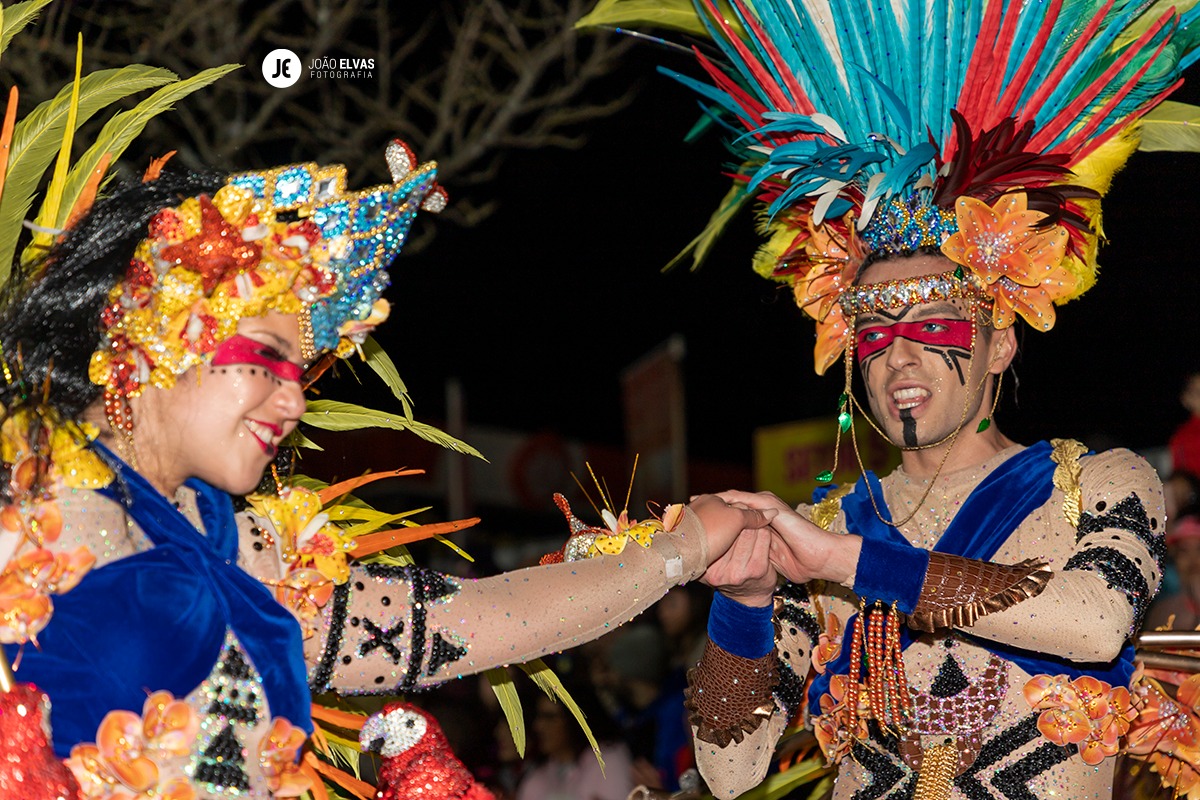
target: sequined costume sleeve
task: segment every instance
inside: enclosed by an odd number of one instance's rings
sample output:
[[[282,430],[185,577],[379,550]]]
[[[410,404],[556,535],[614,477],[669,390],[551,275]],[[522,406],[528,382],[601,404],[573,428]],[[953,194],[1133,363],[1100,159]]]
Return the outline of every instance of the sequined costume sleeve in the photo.
[[[1029,557],[1044,560],[1054,573],[1040,595],[979,619],[969,629],[972,635],[1079,662],[1107,662],[1115,658],[1128,638],[1139,630],[1160,583],[1166,553],[1163,532],[1165,514],[1161,484],[1153,468],[1137,455],[1121,449],[1080,459],[1079,492],[1057,488],[1035,522],[1046,528],[1045,536],[1028,536],[1024,525],[997,554],[995,561],[1012,564]]]
[[[499,665],[518,663],[575,646],[605,634],[657,601],[670,587],[702,575],[706,565],[706,550],[702,526],[690,510],[675,532],[656,535],[650,548],[629,547],[620,555],[530,568],[479,580],[465,580],[414,567],[356,566],[348,582],[338,587],[324,610],[324,625],[307,645],[312,688],[317,691],[336,690],[345,694],[408,691]]]

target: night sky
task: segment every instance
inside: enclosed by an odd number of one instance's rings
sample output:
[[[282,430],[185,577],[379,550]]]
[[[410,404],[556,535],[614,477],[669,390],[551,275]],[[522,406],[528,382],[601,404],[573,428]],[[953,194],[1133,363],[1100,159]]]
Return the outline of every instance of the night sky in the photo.
[[[758,240],[747,214],[737,221],[708,263],[698,272],[660,273],[660,268],[699,231],[729,186],[720,169],[726,155],[715,135],[693,145],[682,140],[699,113],[691,92],[652,70],[659,63],[696,75],[699,70],[684,57],[645,48],[619,73],[595,89],[609,95],[631,84],[639,88],[632,107],[591,125],[584,150],[512,153],[496,183],[474,190],[473,197],[499,199],[501,211],[476,229],[444,227],[429,248],[392,266],[394,315],[380,333],[417,402],[417,417],[436,420],[443,414],[442,383],[452,375],[464,382],[470,422],[532,430],[552,430],[569,437],[619,446],[623,437],[618,376],[621,369],[677,331],[685,336],[690,451],[693,456],[749,462],[752,431],[756,426],[831,414],[841,385],[836,377],[817,378],[812,369],[813,328],[784,291],[753,274],[748,263]],[[1102,249],[1100,283],[1081,299],[1059,309],[1059,323],[1048,335],[1025,330],[1017,393],[1008,379],[997,424],[1020,442],[1055,436],[1079,437],[1093,446],[1155,447],[1185,418],[1176,398],[1184,375],[1200,366],[1196,334],[1199,155],[1137,154],[1117,178],[1105,204],[1105,229],[1112,244]],[[1192,86],[1173,99],[1200,100],[1200,88]]]

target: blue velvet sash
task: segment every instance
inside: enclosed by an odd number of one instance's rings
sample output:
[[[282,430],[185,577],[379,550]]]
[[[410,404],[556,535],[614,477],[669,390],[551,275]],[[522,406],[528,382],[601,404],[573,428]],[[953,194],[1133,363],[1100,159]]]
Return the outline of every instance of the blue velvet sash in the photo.
[[[38,637],[40,647],[25,646],[17,678],[35,683],[52,698],[51,720],[55,752],[65,757],[75,743],[94,741],[99,723],[109,710],[124,709],[140,713],[148,692],[166,689],[178,697],[186,696],[210,676],[221,652],[227,629],[231,629],[261,677],[270,712],[312,733],[311,708],[299,624],[267,588],[237,566],[238,534],[230,496],[194,478],[186,484],[195,491],[206,534],[200,532],[144,478],[101,445],[94,445],[117,472],[117,479],[100,493],[125,506],[130,516],[154,544],[154,548],[95,568],[72,591],[54,598],[53,620]],[[7,646],[10,659],[17,648]]]
[[[1041,441],[1010,458],[990,473],[970,494],[932,550],[979,560],[990,560],[1027,517],[1047,502],[1053,490],[1052,477],[1055,465],[1050,456],[1051,444]],[[928,560],[928,554],[910,544],[899,530],[879,519],[867,491],[868,484],[884,519],[891,520],[880,481],[872,472],[865,472],[852,493],[841,500],[848,530],[864,537],[864,555],[869,554],[868,539],[886,545],[890,559],[860,558],[854,590],[868,602],[896,600],[902,610],[911,611],[917,597],[910,591],[915,579],[908,561]],[[1117,659],[1108,664],[1085,664],[1025,650],[960,632],[956,634],[1019,666],[1029,674],[1067,674],[1071,679],[1088,674],[1115,686],[1127,686],[1133,671],[1134,648],[1127,644]],[[848,673],[850,658],[849,637],[856,615],[845,624],[846,638],[838,656],[813,682],[809,691],[810,707],[816,708],[821,695],[827,692],[831,675]],[[905,649],[914,641],[909,628],[901,627],[901,644]],[[923,569],[915,574],[917,594],[924,576]],[[821,500],[832,487],[819,490],[815,500]],[[887,586],[895,587],[890,591],[880,591]]]

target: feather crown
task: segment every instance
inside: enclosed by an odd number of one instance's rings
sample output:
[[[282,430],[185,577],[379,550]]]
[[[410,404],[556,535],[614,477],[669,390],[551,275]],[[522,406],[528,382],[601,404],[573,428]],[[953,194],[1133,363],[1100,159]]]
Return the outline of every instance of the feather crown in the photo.
[[[735,188],[710,226],[723,223],[732,205],[756,201],[768,240],[756,258],[756,271],[792,285],[798,304],[818,322],[817,371],[823,373],[845,348],[849,334],[846,312],[870,299],[854,285],[863,262],[935,247],[960,266],[950,276],[960,292],[991,304],[994,324],[1003,327],[1022,317],[1041,331],[1054,326],[1054,306],[1079,296],[1095,282],[1101,199],[1112,177],[1138,145],[1140,119],[1180,84],[1180,73],[1197,58],[1196,4],[1119,0],[889,0],[720,0],[695,0],[696,24],[721,49],[724,65],[695,50],[710,83],[667,72],[702,95],[708,114],[735,134],[731,144],[739,159]],[[619,18],[622,0],[605,0],[593,14]],[[917,297],[947,276],[931,276],[911,287]]]

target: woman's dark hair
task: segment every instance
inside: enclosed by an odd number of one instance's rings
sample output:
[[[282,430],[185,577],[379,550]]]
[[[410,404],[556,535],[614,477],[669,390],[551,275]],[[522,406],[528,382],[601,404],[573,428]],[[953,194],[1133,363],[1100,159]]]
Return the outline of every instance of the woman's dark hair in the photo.
[[[197,194],[212,193],[224,183],[223,174],[164,171],[156,181],[121,184],[95,203],[91,211],[74,226],[37,265],[14,273],[5,289],[0,314],[0,346],[9,364],[14,366],[20,352],[21,384],[0,386],[0,404],[8,406],[23,399],[21,383],[27,392],[39,392],[48,375],[50,382],[49,403],[68,417],[77,417],[102,391],[88,379],[89,360],[101,341],[99,320],[111,288],[124,276],[138,242],[147,236],[147,223],[156,212]]]

